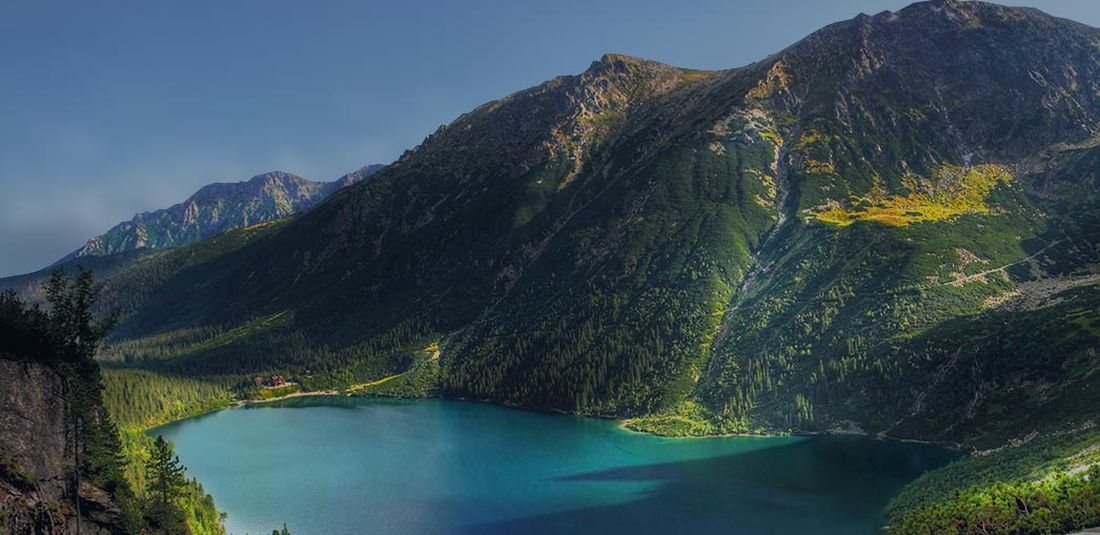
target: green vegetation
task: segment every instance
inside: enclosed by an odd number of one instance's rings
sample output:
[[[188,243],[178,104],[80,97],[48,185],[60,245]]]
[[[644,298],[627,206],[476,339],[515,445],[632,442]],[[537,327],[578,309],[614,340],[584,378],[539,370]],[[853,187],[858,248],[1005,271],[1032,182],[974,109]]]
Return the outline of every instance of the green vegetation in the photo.
[[[725,420],[714,414],[706,408],[694,402],[685,401],[664,412],[623,420],[623,426],[631,430],[648,433],[660,436],[678,437],[695,436],[710,436],[749,432],[743,421]]]
[[[100,397],[101,381],[98,367],[92,358],[106,333],[113,326],[113,318],[94,323],[90,310],[96,299],[98,291],[90,272],[81,271],[72,280],[56,272],[44,288],[49,310],[26,306],[12,291],[0,294],[0,357],[34,362],[50,367],[64,380],[65,428],[66,455],[71,453],[74,468],[69,496],[75,496],[81,482],[90,483],[106,490],[123,512],[122,526],[130,530],[140,524],[139,505],[122,474],[123,462],[118,455],[120,449],[118,433],[113,422],[103,409]],[[6,472],[25,482],[34,481],[32,477],[10,462],[5,462]]]
[[[998,482],[986,487],[965,489],[951,499],[938,504],[918,508],[908,512],[891,529],[891,533],[914,534],[1000,533],[1025,534],[1068,533],[1100,524],[1100,466],[1094,466],[1086,472],[1078,474],[1058,474],[1040,481],[1013,483]]]
[[[1010,179],[1010,173],[999,165],[985,164],[971,167],[945,165],[937,168],[930,179],[911,175],[906,176],[903,181],[910,194],[903,196],[888,196],[880,189],[873,190],[869,195],[850,199],[850,207],[846,208],[836,203],[821,211],[810,212],[812,216],[819,220],[844,227],[856,221],[870,221],[893,226],[904,226],[918,222],[939,221],[965,214],[987,213],[989,209],[984,201],[991,189],[1000,183],[1007,183]],[[811,168],[807,172],[820,173],[820,169]]]
[[[1017,533],[1021,534],[1064,533],[1100,524],[1100,431],[1090,427],[1037,439],[1026,444],[1008,447],[967,457],[925,475],[912,483],[889,505],[890,532],[902,534],[953,533]]]
[[[245,390],[243,397],[250,400],[261,401],[269,400],[290,395],[301,391],[300,385],[294,384],[276,387],[252,387]]]
[[[161,375],[149,370],[117,368],[107,368],[103,370],[104,384],[104,403],[109,412],[123,429],[143,430],[167,423],[228,407],[233,401],[226,380],[220,384],[187,377]]]
[[[171,485],[168,491],[176,496],[173,501],[179,507],[158,510],[157,515],[150,518],[150,522],[157,521],[177,529],[181,521],[186,524],[188,530],[194,535],[225,535],[223,524],[225,514],[218,511],[212,497],[206,493],[199,481],[194,478],[188,479],[184,478],[181,485]],[[148,501],[154,498],[157,492],[166,485],[152,477],[150,467],[157,449],[155,440],[143,431],[137,430],[125,430],[121,432],[122,442],[122,456],[126,460],[125,471],[126,479],[142,498]],[[162,460],[165,454],[161,451],[159,454]]]
[[[1085,125],[1100,123],[1094,95],[1100,67],[1089,54],[1097,30],[1031,12],[973,2],[931,11],[922,3],[890,20],[868,17],[830,27],[765,61],[712,75],[611,55],[580,76],[563,77],[480,107],[439,130],[385,171],[290,220],[248,231],[235,231],[179,249],[98,259],[100,277],[112,287],[104,306],[122,311],[103,358],[121,369],[109,371],[107,401],[123,425],[139,427],[213,408],[247,389],[252,374],[283,374],[310,391],[356,387],[365,394],[450,397],[628,419],[631,428],[664,434],[853,430],[985,450],[1085,426],[1100,403],[1096,349],[1100,344],[1100,286],[1084,283],[1100,263],[1100,150]],[[44,274],[4,282],[33,297],[43,295]],[[961,472],[946,472],[945,489],[969,487]],[[441,355],[426,358],[424,346],[442,341]],[[1047,492],[1046,487],[1019,487],[1010,492]]]
[[[986,486],[999,482],[1021,482],[1042,480],[1054,474],[1072,471],[1080,472],[1080,468],[1100,462],[1100,449],[1097,445],[1100,438],[1100,430],[1088,428],[1061,432],[1033,440],[1025,444],[1011,445],[965,457],[937,470],[925,474],[911,484],[890,504],[889,513],[895,517],[914,507],[928,503],[936,503],[950,498],[961,489]]]
[[[425,357],[416,361],[410,369],[400,374],[387,377],[383,379],[352,388],[352,393],[405,398],[418,398],[427,397],[438,394],[440,375],[440,367],[438,358]]]
[[[153,520],[152,529],[169,533],[186,531],[186,523],[182,509],[177,506],[186,484],[185,470],[172,448],[162,437],[158,436],[152,447],[146,466],[146,492],[148,499],[148,517]]]
[[[59,270],[53,274],[44,289],[48,308],[28,307],[11,291],[0,294],[0,357],[34,362],[53,368],[64,380],[66,448],[74,456],[73,486],[85,481],[105,490],[122,513],[115,529],[120,533],[176,534],[189,531],[197,535],[224,535],[221,519],[210,498],[195,481],[187,482],[183,477],[183,469],[174,458],[167,443],[155,444],[149,489],[142,484],[134,485],[133,466],[144,462],[128,437],[125,448],[121,436],[110,413],[106,410],[102,394],[104,387],[100,370],[93,357],[114,321],[113,316],[95,323],[92,312],[99,292],[90,272],[82,269],[71,279]],[[33,485],[34,477],[24,472],[10,460],[0,462],[0,477]]]
[[[4,452],[0,452],[0,479],[10,482],[18,488],[27,489],[33,488],[37,481],[37,476],[24,470],[15,459],[13,459]]]

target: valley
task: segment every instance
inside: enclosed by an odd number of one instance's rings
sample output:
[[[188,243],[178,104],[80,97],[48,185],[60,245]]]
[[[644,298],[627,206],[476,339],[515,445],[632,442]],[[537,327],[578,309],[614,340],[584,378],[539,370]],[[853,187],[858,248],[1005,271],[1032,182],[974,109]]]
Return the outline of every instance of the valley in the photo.
[[[308,408],[311,414],[372,411],[475,411],[495,422],[504,407],[583,417],[563,426],[599,427],[598,440],[662,444],[792,444],[794,450],[843,443],[869,456],[934,451],[935,462],[914,461],[912,471],[865,492],[880,498],[852,533],[886,524],[890,533],[1057,533],[1100,524],[1097,466],[1100,347],[1100,30],[1032,9],[956,0],[936,0],[831,24],[776,53],[739,68],[702,72],[620,54],[605,54],[581,74],[565,75],[477,107],[438,129],[392,163],[260,224],[232,224],[184,243],[102,250],[0,282],[27,303],[42,303],[51,272],[89,269],[103,288],[95,313],[119,319],[96,356],[103,369],[103,404],[126,436],[141,442],[150,430],[171,429],[185,461],[210,457],[204,429],[248,416],[292,421]],[[613,457],[592,470],[596,481],[664,476]],[[557,523],[580,502],[568,501],[530,525],[491,518],[500,531]],[[245,500],[211,469],[194,465],[220,502]],[[369,424],[380,441],[415,433],[415,424],[386,420]],[[684,492],[752,497],[711,480]],[[296,386],[275,392],[252,381],[278,375]],[[429,425],[469,438],[443,418]],[[279,436],[302,452],[309,448],[295,436]],[[606,419],[652,436],[631,435]],[[955,458],[931,444],[968,454]],[[777,483],[780,502],[792,491]]]

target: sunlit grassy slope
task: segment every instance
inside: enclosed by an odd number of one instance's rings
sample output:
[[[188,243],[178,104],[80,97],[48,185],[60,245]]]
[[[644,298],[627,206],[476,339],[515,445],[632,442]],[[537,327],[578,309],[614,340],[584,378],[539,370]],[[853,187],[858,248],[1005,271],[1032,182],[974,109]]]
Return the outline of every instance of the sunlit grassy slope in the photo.
[[[989,209],[986,203],[986,198],[990,191],[999,184],[1009,182],[1011,175],[1004,167],[994,164],[983,164],[972,166],[943,165],[930,177],[922,177],[912,174],[904,178],[905,187],[910,191],[905,195],[887,195],[880,191],[874,191],[864,196],[855,196],[846,203],[836,202],[821,211],[810,211],[809,215],[818,220],[844,227],[857,221],[869,221],[899,227],[921,222],[942,221],[959,215],[987,213]]]

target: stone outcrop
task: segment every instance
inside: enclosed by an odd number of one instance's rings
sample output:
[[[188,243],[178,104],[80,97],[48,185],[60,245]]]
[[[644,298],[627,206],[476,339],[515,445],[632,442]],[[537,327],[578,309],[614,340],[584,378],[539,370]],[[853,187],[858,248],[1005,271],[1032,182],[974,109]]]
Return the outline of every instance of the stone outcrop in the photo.
[[[0,360],[0,436],[0,533],[16,535],[65,535],[77,533],[78,518],[71,494],[73,459],[66,451],[65,414],[62,377],[48,367],[35,363]],[[118,521],[119,511],[107,492],[85,482],[80,487],[81,505],[80,534],[107,534]]]

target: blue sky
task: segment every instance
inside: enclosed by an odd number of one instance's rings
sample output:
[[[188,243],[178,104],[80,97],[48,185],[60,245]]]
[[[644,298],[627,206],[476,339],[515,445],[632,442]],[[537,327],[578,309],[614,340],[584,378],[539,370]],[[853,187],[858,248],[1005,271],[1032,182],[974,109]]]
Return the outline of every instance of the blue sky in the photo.
[[[169,206],[209,182],[243,180],[265,171],[282,170],[326,181],[366,164],[389,162],[441,125],[481,103],[562,74],[578,73],[605,52],[627,53],[692,68],[727,68],[749,63],[786,46],[827,23],[904,6],[908,1],[839,0],[699,1],[600,0],[510,1],[505,0],[312,2],[203,0],[183,2],[156,1],[60,2],[42,1],[0,4],[0,276],[40,269],[133,213]],[[1100,27],[1100,3],[1093,0],[1023,0],[1011,3],[1039,6],[1051,13]]]

